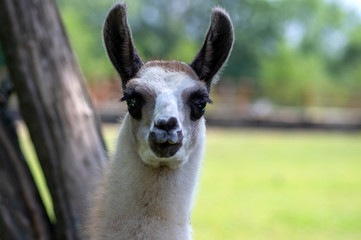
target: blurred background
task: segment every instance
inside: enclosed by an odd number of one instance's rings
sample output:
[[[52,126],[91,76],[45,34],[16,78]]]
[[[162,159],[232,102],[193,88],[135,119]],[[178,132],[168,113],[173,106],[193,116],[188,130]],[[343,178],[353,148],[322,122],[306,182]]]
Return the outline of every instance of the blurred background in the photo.
[[[127,1],[129,21],[137,49],[145,61],[156,59],[177,60],[190,63],[201,45],[208,27],[211,7],[219,5],[228,11],[233,21],[236,38],[232,53],[218,83],[212,90],[213,104],[207,107],[207,118],[208,130],[206,155],[192,220],[195,239],[361,239],[361,11],[361,0],[212,0],[139,0]],[[104,134],[111,152],[114,148],[119,118],[126,113],[126,104],[118,102],[122,95],[119,78],[106,56],[102,42],[101,30],[106,14],[115,1],[107,0],[57,0],[66,29],[87,81],[95,105],[104,122]],[[34,154],[25,147],[29,155]],[[0,63],[4,62],[0,55]]]
[[[127,1],[129,12],[129,20],[133,33],[135,43],[144,60],[164,59],[191,62],[201,45],[209,23],[209,11],[214,6],[219,5],[227,9],[233,21],[236,39],[231,56],[219,82],[212,92],[215,104],[207,109],[209,124],[236,125],[276,125],[287,126],[291,124],[306,125],[318,124],[323,126],[336,125],[348,125],[360,127],[361,123],[361,42],[361,5],[360,1],[304,0],[235,0],[213,1],[196,0],[190,1],[162,0],[138,1]],[[118,78],[113,68],[104,53],[101,36],[101,28],[106,14],[113,1],[105,0],[91,0],[87,1],[75,0],[57,0],[70,38],[84,73],[89,83],[94,100],[100,112],[106,118],[119,115],[119,105],[112,99],[121,97]]]

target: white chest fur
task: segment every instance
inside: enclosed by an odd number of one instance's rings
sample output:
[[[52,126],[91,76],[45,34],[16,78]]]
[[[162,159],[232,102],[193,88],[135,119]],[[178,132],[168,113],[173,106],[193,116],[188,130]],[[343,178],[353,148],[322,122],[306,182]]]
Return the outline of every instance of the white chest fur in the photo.
[[[97,219],[90,227],[90,236],[94,239],[152,239],[156,240],[165,239],[177,239],[184,240],[191,239],[190,217],[192,201],[196,186],[196,182],[204,147],[204,133],[194,147],[194,151],[190,154],[190,158],[180,167],[176,169],[171,169],[166,167],[156,168],[145,165],[139,156],[136,149],[132,148],[134,141],[129,130],[131,125],[129,117],[124,122],[118,140],[118,146],[113,160],[109,164],[102,187],[98,192],[99,195],[96,203],[97,209],[93,209],[92,218]]]

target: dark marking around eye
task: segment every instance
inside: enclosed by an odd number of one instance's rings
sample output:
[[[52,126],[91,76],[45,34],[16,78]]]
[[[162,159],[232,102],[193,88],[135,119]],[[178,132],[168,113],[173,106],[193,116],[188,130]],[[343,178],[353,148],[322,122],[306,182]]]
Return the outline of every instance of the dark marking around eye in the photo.
[[[195,121],[199,119],[204,115],[205,109],[207,103],[212,103],[212,101],[209,97],[208,92],[203,89],[200,89],[190,94],[188,102],[188,104],[191,110],[191,120]]]
[[[134,119],[139,120],[142,118],[142,107],[144,104],[144,99],[142,95],[138,92],[134,91],[125,91],[124,93],[124,97],[120,99],[122,100],[120,101],[126,101],[129,113]]]

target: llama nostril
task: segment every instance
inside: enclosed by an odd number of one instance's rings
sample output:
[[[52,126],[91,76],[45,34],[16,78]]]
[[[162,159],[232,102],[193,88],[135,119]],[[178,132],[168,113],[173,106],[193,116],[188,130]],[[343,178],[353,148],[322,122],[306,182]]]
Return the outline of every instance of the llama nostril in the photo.
[[[168,137],[168,142],[171,144],[176,144],[182,142],[183,138],[183,135],[181,130],[180,130],[176,132],[172,132],[172,134],[169,134]]]
[[[179,126],[177,118],[173,117],[168,118],[170,119],[159,119],[155,121],[154,126],[160,129],[167,131],[167,132],[176,128]]]
[[[158,133],[151,131],[149,135],[149,139],[157,143],[164,143],[168,141],[168,136],[167,132],[164,131],[160,132],[156,132]]]

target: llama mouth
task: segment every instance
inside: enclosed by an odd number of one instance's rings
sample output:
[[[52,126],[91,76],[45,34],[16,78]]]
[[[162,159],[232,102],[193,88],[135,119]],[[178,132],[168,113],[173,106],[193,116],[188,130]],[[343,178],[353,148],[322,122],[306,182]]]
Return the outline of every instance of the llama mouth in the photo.
[[[160,131],[158,130],[157,132],[151,131],[149,135],[148,142],[151,149],[155,155],[159,158],[169,158],[175,155],[182,146],[183,138],[183,136],[182,131]]]
[[[169,142],[169,141],[162,143],[158,143],[154,141],[150,140],[149,141],[149,145],[151,149],[156,156],[160,158],[169,158],[175,155],[182,146],[182,142],[176,143],[174,144]]]

